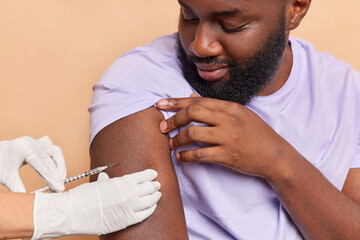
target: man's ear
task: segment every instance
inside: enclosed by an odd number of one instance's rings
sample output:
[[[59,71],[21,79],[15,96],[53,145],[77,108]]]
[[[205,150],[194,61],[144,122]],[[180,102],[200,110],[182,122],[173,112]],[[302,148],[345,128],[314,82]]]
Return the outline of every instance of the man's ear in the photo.
[[[287,22],[287,26],[288,30],[292,30],[298,27],[298,26],[306,14],[310,6],[311,2],[311,0],[289,0],[287,4],[286,10],[287,12],[287,17],[288,21]]]

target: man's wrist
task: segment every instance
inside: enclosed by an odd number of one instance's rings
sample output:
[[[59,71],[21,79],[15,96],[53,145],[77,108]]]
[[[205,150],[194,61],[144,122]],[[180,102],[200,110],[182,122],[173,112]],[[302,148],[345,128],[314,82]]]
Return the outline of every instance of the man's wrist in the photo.
[[[273,186],[276,186],[280,188],[287,188],[292,186],[293,180],[296,175],[296,171],[298,171],[297,164],[298,163],[305,160],[302,155],[297,152],[294,148],[290,147],[290,148],[282,152],[282,156],[273,161],[271,166],[269,170],[262,177]]]

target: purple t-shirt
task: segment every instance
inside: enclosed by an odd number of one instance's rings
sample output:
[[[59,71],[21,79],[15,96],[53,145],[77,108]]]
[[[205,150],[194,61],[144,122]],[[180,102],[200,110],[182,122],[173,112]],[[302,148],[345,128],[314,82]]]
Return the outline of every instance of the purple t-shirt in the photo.
[[[330,55],[316,52],[310,43],[291,37],[290,41],[294,58],[290,76],[284,86],[272,95],[255,97],[248,106],[261,117],[278,133],[300,152],[309,161],[337,188],[341,190],[350,168],[360,168],[360,75],[348,64],[337,61]],[[189,235],[190,239],[303,239],[267,182],[261,178],[248,176],[216,164],[194,163],[177,163],[174,150],[171,155],[179,183]],[[116,60],[103,75],[95,86],[90,112],[90,143],[97,133],[112,122],[152,106],[161,98],[188,97],[195,92],[183,77],[176,55],[176,34],[159,38],[148,44],[130,51]],[[199,144],[194,144],[175,150],[193,149],[202,146]],[[162,111],[165,118],[171,117],[175,113]],[[179,130],[169,133],[172,138]]]

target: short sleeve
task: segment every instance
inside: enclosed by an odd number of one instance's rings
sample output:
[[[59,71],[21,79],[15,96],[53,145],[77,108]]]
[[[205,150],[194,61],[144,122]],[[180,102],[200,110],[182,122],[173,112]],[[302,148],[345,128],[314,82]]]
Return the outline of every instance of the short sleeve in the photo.
[[[132,51],[117,59],[105,72],[97,83],[93,86],[93,94],[91,106],[89,107],[90,119],[90,144],[98,132],[108,125],[122,118],[153,106],[159,100],[163,98],[176,97],[181,97],[190,95],[188,84],[184,79],[178,66],[176,54],[164,54],[160,51],[155,51],[144,48],[140,48]],[[168,112],[162,112],[165,118],[168,118]]]
[[[360,168],[360,142],[359,140],[357,147],[355,155],[355,157],[352,163],[351,168]]]

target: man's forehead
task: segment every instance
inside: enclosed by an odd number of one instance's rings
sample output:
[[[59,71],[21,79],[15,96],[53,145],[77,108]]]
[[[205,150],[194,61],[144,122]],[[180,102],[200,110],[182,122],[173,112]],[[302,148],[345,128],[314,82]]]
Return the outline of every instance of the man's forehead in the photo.
[[[191,2],[189,3],[198,1],[205,2],[215,2],[220,3],[231,4],[235,4],[243,2],[245,2],[248,0],[182,0],[180,1],[187,2]]]
[[[267,4],[270,2],[273,2],[273,0],[178,0],[179,4],[182,6],[187,7],[191,9],[196,8],[212,8],[220,10],[235,9],[239,9],[248,7],[253,6],[257,6]]]
[[[269,15],[273,16],[277,16],[279,10],[284,8],[283,4],[279,5],[283,0],[178,0],[179,4],[183,7],[190,10],[195,12],[196,14],[205,15],[209,14],[215,16],[235,16],[236,14],[257,15],[267,16]]]

